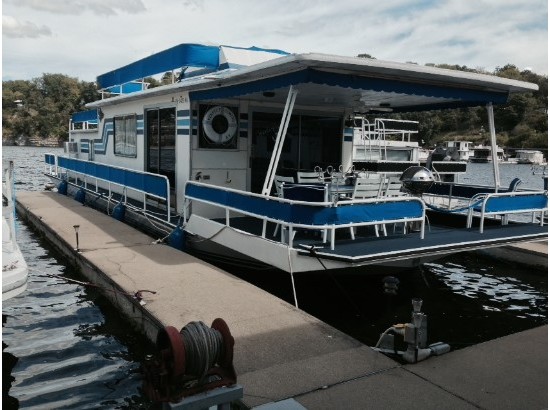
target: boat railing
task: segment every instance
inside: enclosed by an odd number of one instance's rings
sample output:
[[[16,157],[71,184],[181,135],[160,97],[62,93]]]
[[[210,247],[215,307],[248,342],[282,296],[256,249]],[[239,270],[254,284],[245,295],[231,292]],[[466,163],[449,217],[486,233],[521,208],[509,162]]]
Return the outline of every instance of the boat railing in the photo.
[[[288,230],[288,246],[293,248],[293,237],[296,229],[329,231],[330,235],[330,248],[334,251],[336,229],[385,224],[416,222],[420,223],[419,238],[424,239],[425,217],[426,208],[423,201],[419,198],[407,196],[397,197],[388,197],[369,199],[320,202],[311,202],[294,200],[264,195],[211,185],[193,181],[187,181],[185,188],[185,196],[184,217],[186,221],[192,216],[188,214],[189,205],[194,201],[211,205],[223,209],[225,213],[225,226],[231,226],[231,213],[256,218],[262,221],[262,237],[266,239],[267,223],[269,222],[281,225],[281,242],[285,241],[283,231]]]
[[[170,222],[171,213],[170,198],[170,184],[167,176],[119,167],[47,153],[45,157],[46,174],[53,177],[70,182],[79,187],[99,194],[103,184],[106,190],[110,201],[114,193],[120,194],[124,200],[124,204],[128,204],[128,190],[135,192],[143,199],[143,211],[147,213],[147,198],[153,198],[166,203],[166,221]],[[150,217],[156,217],[152,213]],[[93,188],[88,187],[93,184]]]
[[[467,227],[472,228],[474,211],[480,213],[480,233],[483,233],[484,227],[484,221],[486,216],[501,216],[502,224],[507,224],[509,214],[531,213],[532,217],[532,223],[536,223],[536,215],[540,214],[539,222],[542,227],[544,224],[544,215],[548,208],[548,198],[546,192],[507,192],[503,193],[477,194],[470,199],[470,206],[468,212]]]
[[[519,183],[516,180],[511,183],[509,187],[500,187],[496,193],[494,187],[483,185],[474,185],[452,182],[436,181],[423,195],[423,199],[434,198],[440,198],[445,204],[448,210],[454,210],[462,212],[468,212],[474,202],[472,202],[472,198],[480,198],[485,195],[498,193],[499,194],[509,194],[513,192],[518,192],[542,195],[547,198],[547,192],[543,190],[527,189],[518,190]],[[457,203],[461,203],[465,206],[457,206]]]
[[[389,140],[394,144],[400,144],[404,147],[410,147],[412,135],[418,135],[418,121],[377,118],[372,123],[365,118],[357,116],[354,120],[355,128],[359,131],[354,133],[354,145],[362,147],[363,155],[366,160],[386,160],[388,157],[387,151],[388,147]]]

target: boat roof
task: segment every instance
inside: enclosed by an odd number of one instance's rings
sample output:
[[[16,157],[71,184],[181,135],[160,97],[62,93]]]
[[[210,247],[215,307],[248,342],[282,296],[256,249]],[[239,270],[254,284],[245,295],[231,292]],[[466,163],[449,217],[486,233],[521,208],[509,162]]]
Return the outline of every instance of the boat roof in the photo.
[[[105,99],[89,104],[90,109],[172,92],[189,92],[191,100],[245,99],[249,101],[285,103],[290,85],[298,90],[297,104],[329,109],[340,109],[358,112],[394,111],[399,112],[486,105],[490,103],[498,104],[507,102],[511,93],[536,91],[539,87],[535,84],[490,75],[452,70],[406,63],[391,62],[373,59],[313,53],[297,54],[286,54],[282,50],[244,49],[248,54],[258,51],[269,55],[264,61],[247,65],[218,64],[218,68],[205,74],[182,79],[177,83]]]

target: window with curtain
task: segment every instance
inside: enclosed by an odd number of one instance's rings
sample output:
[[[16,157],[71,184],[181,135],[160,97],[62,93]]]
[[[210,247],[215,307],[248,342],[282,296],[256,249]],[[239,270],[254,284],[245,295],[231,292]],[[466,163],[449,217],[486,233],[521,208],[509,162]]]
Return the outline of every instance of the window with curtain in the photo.
[[[137,119],[135,114],[123,116],[113,118],[114,124],[113,128],[114,130],[114,154],[119,156],[132,157],[137,157]]]

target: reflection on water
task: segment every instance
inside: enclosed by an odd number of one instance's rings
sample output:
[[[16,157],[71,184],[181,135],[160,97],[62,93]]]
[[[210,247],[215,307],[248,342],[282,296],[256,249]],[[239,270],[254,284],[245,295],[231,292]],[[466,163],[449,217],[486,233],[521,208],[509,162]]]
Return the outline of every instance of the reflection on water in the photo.
[[[546,296],[530,285],[512,277],[499,277],[489,273],[490,268],[481,268],[477,274],[467,267],[450,262],[442,265],[433,263],[423,265],[428,269],[453,292],[468,297],[486,301],[482,309],[493,311],[500,311],[505,310],[516,311],[516,317],[546,317],[545,313],[547,305]]]
[[[4,408],[42,409],[47,408],[145,408],[147,402],[141,395],[139,388],[141,384],[139,361],[150,346],[143,336],[136,334],[125,320],[120,317],[97,292],[52,276],[57,275],[75,279],[76,272],[64,265],[60,259],[23,224],[18,224],[18,237],[21,249],[26,258],[30,270],[28,290],[20,296],[3,302],[3,362],[14,362],[13,369],[3,367],[3,379],[8,382],[12,377],[9,402],[5,402]],[[8,391],[9,386],[5,386],[4,392]]]

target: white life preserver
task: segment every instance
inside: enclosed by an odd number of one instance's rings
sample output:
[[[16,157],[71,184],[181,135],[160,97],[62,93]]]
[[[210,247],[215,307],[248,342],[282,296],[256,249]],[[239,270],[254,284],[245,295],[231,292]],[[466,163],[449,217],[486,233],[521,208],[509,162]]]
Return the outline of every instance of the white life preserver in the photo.
[[[223,144],[228,142],[236,135],[237,127],[237,118],[231,109],[221,106],[216,106],[207,110],[202,120],[202,125],[206,136],[212,143],[219,144]]]

